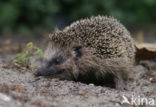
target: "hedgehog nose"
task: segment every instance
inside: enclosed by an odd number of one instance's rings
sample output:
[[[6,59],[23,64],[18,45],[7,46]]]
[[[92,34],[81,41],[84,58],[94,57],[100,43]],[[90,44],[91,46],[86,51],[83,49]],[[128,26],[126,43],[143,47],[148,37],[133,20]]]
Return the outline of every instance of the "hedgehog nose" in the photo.
[[[40,69],[37,69],[34,74],[36,76],[41,76],[41,74],[42,74]]]

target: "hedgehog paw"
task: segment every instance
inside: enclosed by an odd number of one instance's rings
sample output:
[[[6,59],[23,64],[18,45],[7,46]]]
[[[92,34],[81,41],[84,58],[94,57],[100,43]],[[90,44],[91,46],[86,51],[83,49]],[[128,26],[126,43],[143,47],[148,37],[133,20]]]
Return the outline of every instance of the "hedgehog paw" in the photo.
[[[123,91],[127,90],[127,88],[124,81],[121,79],[115,79],[115,88],[119,90]]]

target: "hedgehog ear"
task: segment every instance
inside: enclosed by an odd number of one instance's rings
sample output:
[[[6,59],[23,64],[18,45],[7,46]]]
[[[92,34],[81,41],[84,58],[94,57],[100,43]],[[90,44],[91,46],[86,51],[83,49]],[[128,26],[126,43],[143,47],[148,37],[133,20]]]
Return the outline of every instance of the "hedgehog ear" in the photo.
[[[56,32],[60,31],[58,27],[57,26],[54,28],[54,32]]]
[[[76,57],[81,57],[82,55],[82,46],[75,46],[71,49],[73,50]]]

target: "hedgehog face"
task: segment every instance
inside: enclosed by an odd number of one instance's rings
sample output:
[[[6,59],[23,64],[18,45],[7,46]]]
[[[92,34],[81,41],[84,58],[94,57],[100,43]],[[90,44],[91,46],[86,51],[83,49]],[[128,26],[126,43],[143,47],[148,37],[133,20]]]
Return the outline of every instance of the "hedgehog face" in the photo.
[[[45,52],[43,64],[43,66],[36,71],[35,74],[37,76],[46,76],[58,78],[62,79],[71,80],[76,79],[78,75],[78,70],[75,60],[76,62],[77,58],[81,56],[81,47],[79,46],[73,46],[69,48],[65,48],[56,46],[48,46],[48,48]]]

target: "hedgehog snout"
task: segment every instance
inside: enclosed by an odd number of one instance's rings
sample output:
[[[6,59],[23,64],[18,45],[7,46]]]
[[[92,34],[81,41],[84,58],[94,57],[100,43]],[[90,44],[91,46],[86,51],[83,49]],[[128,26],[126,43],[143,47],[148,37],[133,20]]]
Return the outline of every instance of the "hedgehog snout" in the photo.
[[[36,76],[41,76],[42,72],[41,74],[42,71],[39,69],[37,69],[34,74]]]
[[[34,75],[37,76],[50,76],[57,73],[58,72],[55,67],[50,67],[52,68],[40,68],[35,71]]]

